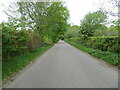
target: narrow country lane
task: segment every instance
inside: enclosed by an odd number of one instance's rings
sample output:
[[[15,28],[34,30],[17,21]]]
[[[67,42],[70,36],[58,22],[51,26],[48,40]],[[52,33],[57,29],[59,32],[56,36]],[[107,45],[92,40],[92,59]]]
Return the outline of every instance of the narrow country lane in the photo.
[[[21,73],[16,79],[6,86],[8,88],[117,88],[118,86],[118,72],[105,65],[94,58],[86,54],[72,46],[61,40],[56,44],[39,58],[35,63]]]

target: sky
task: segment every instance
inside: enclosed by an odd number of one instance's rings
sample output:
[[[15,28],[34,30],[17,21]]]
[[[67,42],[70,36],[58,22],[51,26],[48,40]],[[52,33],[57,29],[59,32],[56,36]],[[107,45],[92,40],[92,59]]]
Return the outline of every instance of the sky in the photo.
[[[80,20],[84,18],[87,13],[97,11],[98,9],[96,5],[97,5],[98,1],[99,0],[65,0],[66,2],[65,6],[66,5],[67,6],[70,13],[70,17],[69,22],[70,23],[74,25],[80,25]],[[8,2],[11,2],[12,1],[12,2],[16,0],[2,0],[1,0],[0,4],[0,22],[5,21],[7,21],[7,17],[8,17],[5,13],[1,12],[6,9],[1,5],[2,2],[5,6],[7,6],[11,3]]]
[[[95,3],[96,0],[67,0],[66,4],[68,8],[68,9],[70,12],[70,21],[69,22],[74,24],[75,25],[80,25],[80,20],[84,18],[86,14],[90,12],[97,11],[98,10],[96,4],[95,6],[96,1]]]

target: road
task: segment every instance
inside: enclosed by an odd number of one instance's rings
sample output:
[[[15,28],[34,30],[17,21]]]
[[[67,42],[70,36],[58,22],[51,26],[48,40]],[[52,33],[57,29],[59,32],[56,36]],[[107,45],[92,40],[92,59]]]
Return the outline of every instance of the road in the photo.
[[[6,86],[8,88],[117,88],[118,86],[118,72],[109,67],[98,60],[94,60],[96,59],[86,54],[72,46],[61,40],[50,49],[36,60],[35,63],[28,68],[23,71],[16,79]]]

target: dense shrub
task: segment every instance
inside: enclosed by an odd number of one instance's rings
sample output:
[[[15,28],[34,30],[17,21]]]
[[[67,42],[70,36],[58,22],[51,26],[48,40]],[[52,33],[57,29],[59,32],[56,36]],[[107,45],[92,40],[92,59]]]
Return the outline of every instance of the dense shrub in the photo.
[[[79,26],[75,25],[71,26],[69,25],[63,37],[64,38],[74,38],[79,36]]]
[[[106,37],[108,38],[104,37],[90,37],[92,38],[88,38],[85,42],[84,45],[86,45],[88,47],[93,47],[91,48],[99,49],[104,51],[117,52],[118,53],[120,49],[118,45],[118,39],[120,38],[116,37]]]
[[[4,60],[10,60],[12,57],[25,51],[27,47],[26,46],[26,39],[28,35],[26,30],[21,30],[19,31],[14,28],[10,27],[9,26],[11,25],[7,26],[3,25],[2,30],[2,55]]]
[[[103,51],[115,52],[118,53],[120,49],[118,39],[119,41],[119,37],[114,36],[110,37],[112,36],[108,37],[90,37],[85,39],[83,38],[74,38],[76,39],[72,38],[68,40],[75,41],[76,41],[83,44],[84,45],[90,48],[99,49]]]
[[[3,57],[2,59],[6,61],[6,60],[10,60],[15,56],[19,54],[24,53],[29,51],[33,51],[37,49],[38,48],[40,48],[43,44],[43,42],[41,38],[38,33],[35,32],[31,30],[27,30],[23,29],[24,30],[18,30],[14,27],[12,23],[3,23],[2,26],[1,30],[2,28],[2,57]]]
[[[27,46],[29,51],[33,51],[37,49],[38,48],[40,48],[43,44],[42,38],[40,37],[38,33],[34,32],[29,32],[29,34],[27,38],[27,41],[26,46]]]

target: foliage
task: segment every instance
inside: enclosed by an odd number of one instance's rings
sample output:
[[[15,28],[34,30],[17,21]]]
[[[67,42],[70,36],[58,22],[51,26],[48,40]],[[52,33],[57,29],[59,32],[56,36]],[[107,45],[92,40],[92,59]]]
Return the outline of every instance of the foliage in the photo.
[[[119,53],[120,48],[119,45],[119,40],[118,42],[119,38],[118,36],[111,36],[109,37],[90,37],[86,39],[82,38],[78,38],[74,39],[75,38],[69,39],[72,41],[76,40],[77,41],[89,48],[99,49],[99,50],[112,52]]]
[[[120,49],[118,42],[119,37],[115,37],[111,38],[107,37],[109,38],[101,38],[97,37],[99,38],[95,37],[97,38],[88,38],[84,43],[85,46],[93,48],[102,50],[103,51],[115,52],[118,53]]]
[[[2,50],[3,56],[3,60],[10,60],[15,56],[19,54],[31,51],[33,51],[41,47],[42,46],[53,44],[53,42],[57,42],[60,36],[63,35],[66,30],[67,21],[69,14],[69,13],[63,2],[17,2],[16,7],[17,5],[17,10],[16,10],[19,14],[21,16],[17,17],[9,17],[9,22],[5,23],[2,23],[2,32],[3,32],[2,37],[3,43],[2,41],[3,48],[3,52]]]
[[[26,39],[28,35],[27,31],[25,30],[21,30],[19,31],[14,28],[13,23],[2,23],[2,51],[3,59],[6,60],[10,60],[11,58],[12,57],[20,53],[21,53],[26,50],[27,46],[26,48]]]
[[[2,23],[2,52],[3,60],[10,60],[15,56],[19,54],[31,51],[33,51],[43,46],[44,44],[44,42],[38,33],[34,31],[30,30],[22,29],[24,30],[16,30],[15,25],[14,27],[14,23],[10,22],[8,23]]]
[[[110,36],[118,36],[118,31],[119,33],[118,29],[119,30],[117,26],[115,26],[111,25],[108,29],[107,31],[107,35],[105,36],[109,35]]]
[[[94,36],[118,36],[118,33],[120,29],[118,28],[120,28],[119,23],[119,21],[115,21],[111,22],[112,26],[111,24],[110,26],[100,30],[95,31]]]
[[[75,25],[71,26],[68,26],[67,30],[64,35],[64,38],[72,38],[80,36],[79,35],[79,26]]]
[[[91,13],[90,13],[86,15],[84,19],[81,21],[80,28],[80,33],[85,37],[93,36],[95,31],[97,30],[101,30],[101,29],[105,28],[105,24],[104,23],[107,17],[105,14],[99,11]]]
[[[90,54],[91,55],[101,59],[105,61],[110,64],[117,66],[120,66],[120,63],[118,61],[120,60],[117,53],[110,52],[106,51],[108,52],[105,51],[102,51],[98,49],[88,48],[84,46],[84,45],[79,42],[75,40],[71,40],[73,41],[66,39],[65,41],[79,49]]]
[[[29,34],[27,38],[26,45],[27,46],[29,51],[33,51],[43,46],[44,42],[43,43],[42,39],[38,33],[32,31],[32,33],[29,29]]]
[[[66,29],[67,20],[69,15],[67,8],[65,7],[63,2],[30,2],[22,3],[24,2],[19,2],[18,4],[19,8],[19,12],[20,12],[25,21],[25,22],[29,23],[28,22],[32,24],[34,28],[33,29],[33,30],[38,32],[39,33],[41,37],[47,37],[53,41],[54,42],[56,42],[61,35],[64,34],[64,33]]]

